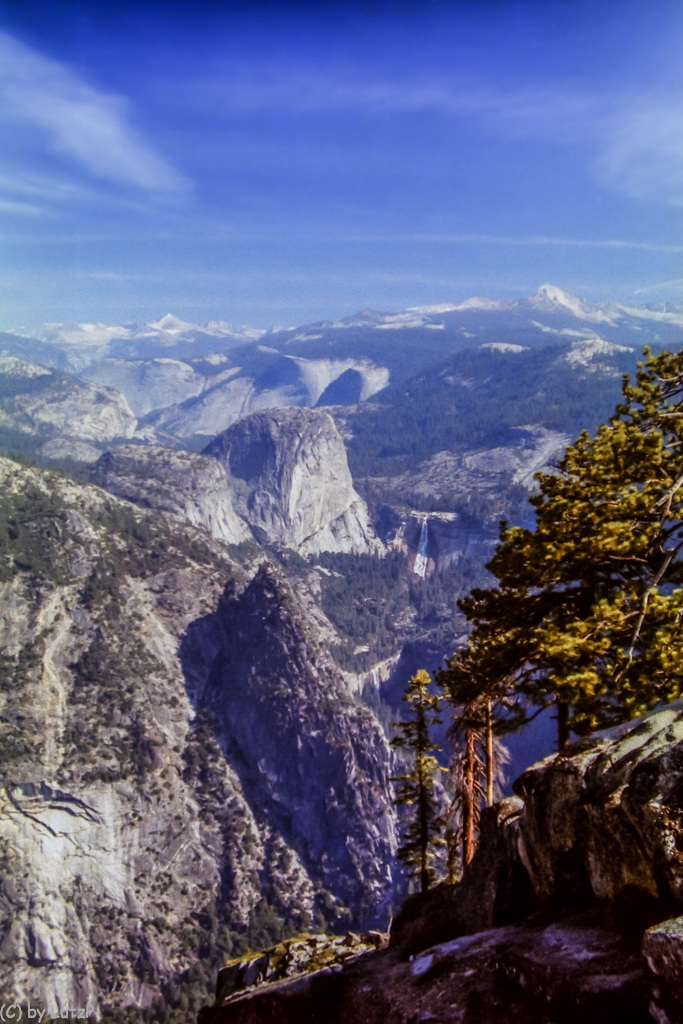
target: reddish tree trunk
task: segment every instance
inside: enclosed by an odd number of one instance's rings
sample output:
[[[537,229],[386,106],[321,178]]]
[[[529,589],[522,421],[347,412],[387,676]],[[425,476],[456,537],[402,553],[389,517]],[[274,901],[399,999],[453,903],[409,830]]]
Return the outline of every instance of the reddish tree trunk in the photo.
[[[486,733],[486,802],[489,807],[493,805],[493,772],[494,768],[493,737],[493,721],[491,700],[486,700],[486,719],[485,723]]]
[[[476,823],[475,819],[476,783],[476,764],[475,731],[469,727],[466,731],[465,757],[463,787],[463,869],[471,862],[475,851],[475,831]]]
[[[421,891],[424,893],[429,887],[428,851],[429,841],[429,830],[427,797],[427,793],[424,781],[421,760],[418,768],[419,790],[419,813],[420,835],[421,854],[420,869],[420,879]]]

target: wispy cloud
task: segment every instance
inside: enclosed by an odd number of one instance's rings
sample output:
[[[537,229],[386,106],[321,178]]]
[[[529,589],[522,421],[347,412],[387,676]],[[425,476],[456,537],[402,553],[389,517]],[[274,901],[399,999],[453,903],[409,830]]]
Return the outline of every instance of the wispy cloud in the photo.
[[[674,205],[683,205],[683,94],[662,94],[655,89],[631,90],[613,85],[589,89],[581,80],[546,83],[520,83],[506,90],[498,83],[460,75],[361,77],[356,70],[338,66],[303,68],[282,63],[256,69],[235,63],[226,73],[184,84],[185,94],[176,101],[214,110],[217,115],[247,117],[260,111],[281,112],[284,117],[349,111],[361,116],[387,117],[433,113],[451,121],[466,121],[472,131],[498,137],[545,142],[574,148],[596,177],[605,185],[637,199],[656,199]]]
[[[333,240],[339,241],[363,243],[374,242],[440,243],[458,245],[477,245],[598,249],[619,249],[650,252],[673,253],[683,253],[683,245],[679,245],[635,240],[607,239],[585,239],[537,235],[529,236],[509,236],[474,233],[445,233],[441,234],[425,233],[414,233],[400,234],[374,234],[347,236],[340,236]]]
[[[652,292],[663,291],[675,287],[680,288],[683,284],[683,277],[676,278],[655,283],[651,285],[639,288],[633,291],[633,295],[644,295]]]
[[[42,216],[49,213],[46,209],[33,203],[28,203],[11,199],[0,196],[0,212],[24,216]]]
[[[153,192],[176,193],[189,187],[186,179],[149,146],[132,123],[127,102],[120,97],[106,94],[91,86],[66,66],[21,43],[5,32],[0,31],[0,122],[4,121],[13,141],[12,149],[16,160],[18,132],[36,131],[52,150],[76,162],[96,177]]]
[[[636,198],[659,198],[677,206],[683,205],[683,97],[654,95],[626,99],[616,106],[610,118],[606,120],[604,137],[601,142],[595,166],[604,179]]]

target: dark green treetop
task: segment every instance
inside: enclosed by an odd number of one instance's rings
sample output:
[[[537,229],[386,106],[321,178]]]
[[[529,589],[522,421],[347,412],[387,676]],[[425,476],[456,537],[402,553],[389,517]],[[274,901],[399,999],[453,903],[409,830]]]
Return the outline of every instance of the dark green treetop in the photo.
[[[572,706],[571,725],[577,733],[638,715],[660,701],[671,701],[683,694],[683,590],[678,588],[683,572],[683,355],[666,352],[654,357],[646,350],[646,362],[640,364],[634,384],[624,378],[624,401],[592,438],[585,432],[567,450],[556,471],[536,474],[540,491],[530,499],[536,514],[536,530],[502,527],[500,544],[488,568],[498,579],[497,587],[474,590],[460,605],[474,626],[464,666],[494,698],[506,688],[541,705],[555,699],[560,707]]]
[[[434,876],[432,862],[435,846],[443,842],[436,837],[442,825],[435,797],[435,775],[441,769],[433,752],[441,749],[430,738],[430,727],[441,723],[438,712],[441,697],[429,692],[430,676],[425,670],[419,670],[410,680],[403,700],[409,704],[410,719],[393,724],[400,733],[391,741],[393,745],[409,752],[411,768],[391,781],[399,783],[395,800],[397,805],[414,805],[417,813],[406,829],[405,839],[397,854],[420,880],[421,891],[425,892]]]

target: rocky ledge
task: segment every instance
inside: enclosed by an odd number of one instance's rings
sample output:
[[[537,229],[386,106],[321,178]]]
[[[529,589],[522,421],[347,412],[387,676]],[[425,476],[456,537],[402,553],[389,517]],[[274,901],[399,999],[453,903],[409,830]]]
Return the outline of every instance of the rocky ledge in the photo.
[[[220,986],[215,1005],[202,1011],[200,1024],[249,1024],[317,1022],[321,1024],[490,1024],[595,1024],[618,1020],[622,1024],[681,1024],[683,1011],[683,702],[678,702],[645,717],[591,737],[533,766],[515,782],[515,795],[485,812],[479,849],[461,883],[410,897],[393,923],[388,947],[371,951],[291,977],[271,979],[238,996]]]

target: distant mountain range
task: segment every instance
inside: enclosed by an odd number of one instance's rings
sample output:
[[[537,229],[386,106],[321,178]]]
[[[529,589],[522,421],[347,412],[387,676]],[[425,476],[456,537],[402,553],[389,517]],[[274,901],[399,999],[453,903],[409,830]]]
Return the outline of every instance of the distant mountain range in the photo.
[[[199,447],[249,412],[292,405],[341,406],[361,403],[458,353],[475,349],[512,353],[558,345],[570,346],[566,356],[570,365],[597,365],[625,353],[639,354],[644,346],[677,348],[683,341],[683,308],[618,304],[595,305],[546,283],[529,299],[505,301],[476,297],[461,303],[413,307],[392,314],[366,310],[338,321],[324,321],[293,328],[264,331],[215,320],[202,327],[168,315],[146,325],[54,323],[34,330],[0,334],[0,354],[80,377],[96,388],[119,390],[147,440]]]

